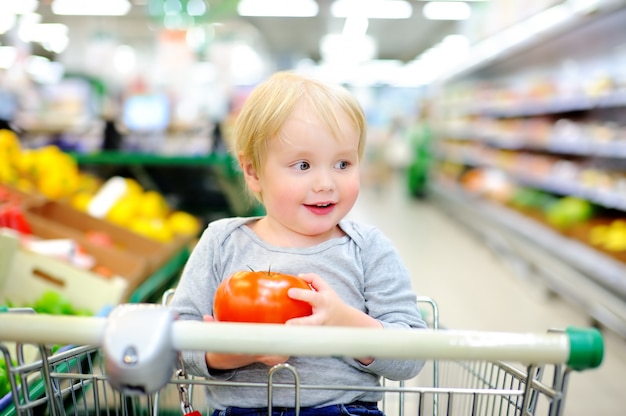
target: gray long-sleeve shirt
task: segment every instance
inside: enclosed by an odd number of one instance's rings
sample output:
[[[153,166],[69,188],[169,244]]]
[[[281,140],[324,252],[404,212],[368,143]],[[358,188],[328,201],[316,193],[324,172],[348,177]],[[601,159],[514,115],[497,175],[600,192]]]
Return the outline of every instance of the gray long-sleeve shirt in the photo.
[[[379,320],[385,328],[426,328],[418,308],[408,272],[391,242],[377,228],[348,220],[342,220],[339,225],[347,235],[308,248],[286,248],[274,246],[262,240],[246,225],[257,218],[228,218],[212,222],[203,233],[185,267],[171,304],[182,320],[202,320],[203,314],[213,315],[213,298],[220,281],[238,271],[251,269],[259,271],[269,270],[292,275],[312,272],[320,275],[347,304]],[[301,396],[301,406],[322,406],[359,400],[378,401],[382,396],[376,392],[340,391],[332,386],[379,386],[381,376],[393,380],[410,379],[421,370],[424,362],[403,360],[377,359],[367,366],[352,358],[291,357],[288,362],[296,367],[302,384],[331,386],[329,390],[304,390]],[[254,364],[228,371],[216,371],[207,368],[203,351],[187,351],[182,354],[186,368],[190,373],[212,379],[262,383],[267,381],[268,367],[261,364]],[[211,386],[207,391],[207,402],[213,409],[223,409],[228,406],[249,407],[267,407],[267,392],[264,388]],[[294,407],[294,394],[291,389],[278,388],[273,391],[273,406]],[[273,375],[274,383],[293,383],[293,377],[287,370]]]

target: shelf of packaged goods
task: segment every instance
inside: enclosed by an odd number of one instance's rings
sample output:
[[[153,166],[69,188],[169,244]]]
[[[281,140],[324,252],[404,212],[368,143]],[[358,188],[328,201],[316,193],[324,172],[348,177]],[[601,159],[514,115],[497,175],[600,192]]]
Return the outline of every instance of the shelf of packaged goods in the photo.
[[[517,183],[525,186],[543,190],[552,193],[560,195],[567,195],[585,199],[595,204],[606,208],[626,211],[626,197],[618,192],[605,190],[584,186],[572,181],[549,179],[538,179],[524,175],[518,174],[512,176]]]
[[[532,277],[539,277],[548,288],[584,310],[592,319],[626,339],[626,265],[601,253],[582,243],[565,237],[553,230],[517,212],[473,194],[469,194],[457,185],[450,183],[433,183],[430,189],[433,201],[452,217],[467,227],[492,249],[502,255],[502,259],[518,264],[523,264],[522,270],[532,271]]]
[[[248,198],[243,187],[240,173],[233,158],[227,154],[212,154],[195,156],[173,155],[165,155],[146,153],[107,151],[93,153],[70,153],[75,160],[82,166],[93,165],[127,167],[143,186],[153,189],[159,189],[146,168],[172,167],[184,169],[189,168],[206,168],[212,175],[221,191],[226,198],[232,215],[253,215],[259,212],[259,207]]]
[[[551,177],[537,177],[522,171],[509,168],[504,168],[493,162],[480,157],[466,156],[450,156],[443,154],[439,154],[436,159],[442,162],[449,162],[470,167],[482,167],[496,169],[502,171],[515,183],[522,186],[538,189],[561,196],[572,196],[587,200],[590,202],[603,207],[622,211],[626,211],[626,196],[615,190],[603,189],[583,185],[574,180]]]
[[[554,115],[573,112],[586,111],[602,108],[616,108],[626,106],[626,91],[618,90],[594,96],[564,97],[557,97],[506,105],[498,105],[480,104],[467,107],[465,114],[475,116],[483,116],[491,118],[516,118],[549,115]]]
[[[521,135],[514,137],[506,137],[502,134],[486,133],[470,129],[463,129],[447,130],[439,131],[439,137],[444,141],[474,143],[478,145],[484,145],[494,149],[513,150],[526,150],[553,154],[610,158],[626,158],[626,142],[621,140],[605,141],[597,141],[578,138],[559,137],[559,136],[550,137],[540,142],[532,141]]]

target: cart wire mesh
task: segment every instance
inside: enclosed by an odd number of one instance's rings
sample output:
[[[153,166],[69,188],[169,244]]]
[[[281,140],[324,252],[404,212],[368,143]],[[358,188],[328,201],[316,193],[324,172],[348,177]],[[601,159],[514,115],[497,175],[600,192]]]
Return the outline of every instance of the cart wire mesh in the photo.
[[[476,359],[461,360],[431,359],[416,378],[404,381],[383,380],[380,386],[372,387],[337,385],[308,385],[301,382],[296,368],[288,364],[281,364],[269,369],[267,383],[238,383],[205,379],[187,374],[182,366],[175,369],[166,385],[157,391],[141,394],[124,392],[114,387],[105,365],[105,358],[101,346],[66,346],[53,352],[50,344],[2,343],[0,347],[6,361],[11,385],[10,402],[0,408],[0,415],[145,415],[190,414],[195,408],[203,414],[211,414],[212,410],[205,404],[203,390],[215,385],[231,385],[235,387],[255,387],[268,396],[268,412],[272,411],[272,394],[277,389],[293,389],[294,407],[299,410],[300,397],[312,390],[336,389],[362,391],[380,391],[384,396],[378,406],[389,416],[420,415],[562,415],[568,378],[573,369],[565,363],[535,365]],[[420,306],[431,328],[438,331],[448,331],[439,327],[439,316],[436,303],[430,298],[420,298]],[[273,381],[273,375],[282,370],[293,374],[293,383],[278,384]]]

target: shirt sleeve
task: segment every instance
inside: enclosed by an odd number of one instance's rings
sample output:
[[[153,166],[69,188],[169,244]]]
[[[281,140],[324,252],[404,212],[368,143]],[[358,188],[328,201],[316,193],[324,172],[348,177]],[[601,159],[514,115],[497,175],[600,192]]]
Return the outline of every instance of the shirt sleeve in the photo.
[[[374,228],[366,237],[363,247],[362,258],[364,273],[364,292],[366,312],[381,322],[384,328],[408,328],[417,330],[427,328],[426,324],[422,318],[417,302],[417,297],[412,288],[412,281],[409,273],[392,242],[378,230]],[[370,365],[364,366],[357,362],[362,368],[392,380],[405,380],[416,376],[423,367],[424,361],[381,359],[375,359]]]
[[[204,315],[213,315],[213,307],[212,302],[219,280],[218,266],[219,262],[219,239],[211,224],[203,233],[192,251],[182,272],[180,279],[170,303],[170,307],[174,309],[179,320],[195,320],[202,321]],[[206,366],[205,351],[182,351],[180,357],[187,373],[195,375],[210,378],[228,379],[232,373],[231,371],[212,371]]]

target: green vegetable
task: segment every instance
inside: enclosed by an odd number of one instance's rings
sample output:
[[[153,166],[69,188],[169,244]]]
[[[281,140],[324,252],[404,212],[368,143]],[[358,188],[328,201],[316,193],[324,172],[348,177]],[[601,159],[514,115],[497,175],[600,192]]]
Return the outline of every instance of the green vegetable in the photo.
[[[11,387],[9,379],[9,372],[5,360],[0,358],[0,398],[4,397],[8,393],[11,391]],[[17,376],[16,378],[16,382],[19,382]]]
[[[73,307],[67,299],[58,293],[53,291],[45,291],[42,295],[33,305],[33,309],[38,313],[61,315],[69,315],[73,314]]]
[[[4,300],[4,304],[0,304],[0,313],[9,311],[12,308],[31,308],[36,312],[42,314],[65,315],[88,316],[93,316],[93,312],[87,309],[80,309],[76,307],[66,298],[60,294],[52,290],[47,290],[32,304],[24,304],[18,305],[7,299]]]

